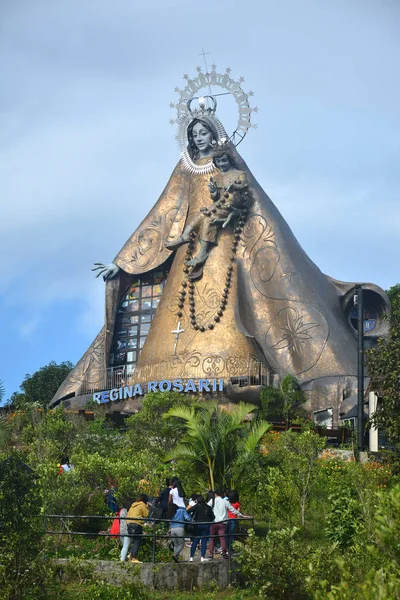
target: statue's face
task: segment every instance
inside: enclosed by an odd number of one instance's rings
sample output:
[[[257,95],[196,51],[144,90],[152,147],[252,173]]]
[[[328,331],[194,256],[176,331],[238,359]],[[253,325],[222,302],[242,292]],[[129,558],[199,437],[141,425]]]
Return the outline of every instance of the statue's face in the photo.
[[[223,154],[223,155],[215,157],[215,163],[217,167],[220,171],[225,173],[226,172],[230,169],[231,165],[230,160],[227,154]]]
[[[201,123],[196,123],[193,128],[192,133],[193,141],[200,153],[200,156],[207,156],[211,153],[212,147],[212,133]]]

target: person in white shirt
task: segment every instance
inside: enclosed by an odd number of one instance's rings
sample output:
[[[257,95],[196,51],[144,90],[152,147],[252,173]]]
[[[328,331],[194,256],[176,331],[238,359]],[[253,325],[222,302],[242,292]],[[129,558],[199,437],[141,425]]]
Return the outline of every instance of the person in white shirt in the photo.
[[[169,496],[169,505],[174,504],[179,507],[186,508],[185,499],[185,493],[180,481],[177,477],[173,477],[171,481],[171,488]]]
[[[215,536],[219,536],[222,548],[222,556],[227,559],[228,557],[226,533],[227,529],[228,511],[229,509],[234,515],[246,518],[250,518],[235,509],[227,499],[223,498],[223,492],[220,490],[215,490],[215,497],[213,510],[215,517],[210,529],[210,543],[209,545],[210,559],[213,559],[215,540]],[[207,503],[211,506],[212,500]]]

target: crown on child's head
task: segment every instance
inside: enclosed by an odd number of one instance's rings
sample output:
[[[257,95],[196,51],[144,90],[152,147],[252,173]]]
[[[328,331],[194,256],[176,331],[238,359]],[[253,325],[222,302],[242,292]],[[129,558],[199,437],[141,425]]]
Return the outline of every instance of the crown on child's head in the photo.
[[[219,157],[225,154],[226,154],[231,158],[233,157],[232,150],[232,145],[230,141],[227,137],[222,137],[218,139],[218,141],[213,143],[213,158]]]

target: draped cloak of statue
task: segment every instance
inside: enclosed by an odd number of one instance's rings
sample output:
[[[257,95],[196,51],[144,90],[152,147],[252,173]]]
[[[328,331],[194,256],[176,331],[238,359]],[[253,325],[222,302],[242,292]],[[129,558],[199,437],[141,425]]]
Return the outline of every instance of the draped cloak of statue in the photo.
[[[276,207],[260,186],[239,154],[234,150],[234,157],[238,168],[247,174],[252,203],[238,246],[229,299],[223,319],[210,331],[207,326],[216,316],[230,258],[233,233],[230,226],[223,230],[204,267],[203,276],[195,284],[197,314],[206,326],[206,331],[196,331],[191,327],[187,306],[180,321],[185,331],[180,336],[174,354],[174,337],[171,332],[176,329],[178,297],[184,276],[185,246],[170,252],[164,244],[182,234],[185,225],[210,201],[208,186],[210,174],[190,174],[179,161],[158,201],[112,262],[122,269],[116,277],[106,283],[106,306],[105,325],[87,351],[57,391],[53,404],[63,398],[81,394],[83,387],[104,390],[104,375],[108,366],[118,308],[133,278],[161,266],[174,254],[164,291],[136,367],[134,382],[143,383],[152,380],[200,377],[225,378],[228,396],[240,398],[242,393],[229,383],[230,378],[248,373],[249,359],[262,362],[280,378],[291,372],[308,394],[310,411],[332,406],[337,419],[340,402],[355,392],[357,369],[357,337],[349,316],[353,304],[354,284],[337,281],[323,274],[305,253]],[[384,292],[373,284],[362,284],[380,316],[390,311],[390,304]],[[380,318],[372,335],[379,336],[386,334],[387,324]],[[248,388],[241,391],[245,398],[254,400]]]

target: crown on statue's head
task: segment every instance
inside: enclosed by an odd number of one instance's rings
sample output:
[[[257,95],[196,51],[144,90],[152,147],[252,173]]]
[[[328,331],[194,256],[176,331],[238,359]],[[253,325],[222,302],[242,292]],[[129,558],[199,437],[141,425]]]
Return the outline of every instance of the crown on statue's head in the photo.
[[[190,99],[187,103],[187,108],[191,115],[195,118],[197,117],[214,115],[216,114],[217,102],[214,96],[203,96]],[[198,106],[192,106],[197,99],[198,103]]]

